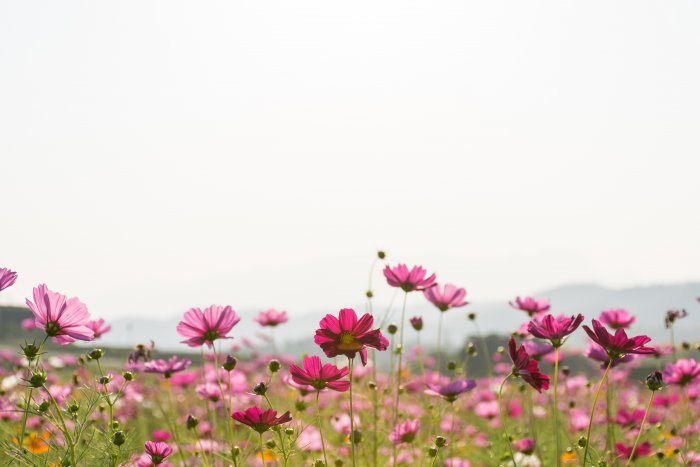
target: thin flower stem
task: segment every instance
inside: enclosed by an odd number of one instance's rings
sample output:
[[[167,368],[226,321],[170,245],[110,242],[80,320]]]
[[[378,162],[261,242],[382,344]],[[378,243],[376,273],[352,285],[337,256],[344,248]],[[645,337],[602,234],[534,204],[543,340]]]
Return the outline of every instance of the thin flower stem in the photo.
[[[185,459],[184,454],[182,450],[182,444],[180,440],[179,432],[177,422],[177,420],[173,420],[168,424],[172,424],[173,435],[182,465],[185,465]],[[172,392],[172,388],[169,379],[165,379],[165,384],[167,388],[167,394],[169,406],[169,412],[165,415],[169,419],[171,414],[176,414],[176,408],[173,403]],[[204,451],[203,454],[204,457]]]
[[[591,409],[588,428],[586,438],[586,444],[583,457],[582,466],[585,467],[590,444],[591,444],[590,435],[597,402],[600,395],[601,389],[607,378],[608,374],[613,362],[613,358],[610,358],[604,374],[598,386]]]
[[[559,431],[559,415],[557,399],[557,392],[559,360],[559,347],[555,345],[555,361],[554,365],[553,386],[553,412],[555,420],[556,452],[555,450],[556,460],[556,465],[559,467],[561,463],[560,432]]]
[[[636,438],[629,457],[625,466],[626,467],[632,462],[638,443],[641,437],[645,422],[652,403],[655,392],[656,391],[652,391],[641,423],[638,434]]]
[[[398,410],[401,386],[402,378],[402,364],[404,349],[404,339],[403,341],[404,331],[405,311],[406,307],[408,292],[405,292],[401,314],[399,333],[399,346],[397,350],[398,354],[398,362],[396,383],[396,391],[394,407],[394,424],[398,423]]]
[[[323,438],[322,421],[319,399],[320,391],[317,391],[316,398],[316,409],[318,428],[321,440],[324,460],[324,466],[328,466],[325,446],[324,436]]]
[[[260,443],[260,450],[262,466],[265,467],[265,457],[263,439],[263,434],[261,433],[259,433]]]
[[[214,365],[214,369],[216,376],[218,386],[221,394],[226,420],[227,433],[231,443],[232,450],[234,446],[233,435],[233,419],[231,418],[231,414],[230,405],[227,405],[227,399],[223,389],[219,371],[219,359],[215,344],[213,350],[215,364]],[[230,383],[230,371],[229,373],[229,386],[228,391],[231,392]]]
[[[350,405],[349,403],[350,426],[350,440],[351,448],[352,466],[355,467],[356,465],[355,454],[354,431],[353,399],[353,367],[354,361],[353,357],[348,359],[349,376],[349,380],[350,384],[349,389]]]
[[[438,373],[441,369],[442,345],[442,338],[443,316],[444,312],[440,311],[438,322],[438,333],[437,337],[436,358],[436,366]]]
[[[66,443],[68,444],[70,454],[71,462],[71,466],[76,466],[75,447],[74,442],[71,435],[57,402],[46,386],[42,386],[48,395],[55,409],[62,427],[62,431],[64,435]]]
[[[503,419],[502,398],[502,392],[505,384],[512,375],[510,372],[505,378],[501,384],[499,390],[498,395],[499,417],[501,424],[503,428],[505,439],[509,448],[511,459],[513,463],[514,467],[517,467],[512,446],[512,443],[509,436],[504,418]]]
[[[20,452],[23,448],[24,434],[25,434],[28,417],[28,413],[32,398],[33,388],[29,387],[27,392],[25,390],[25,403],[24,412],[21,431],[20,430],[18,442]],[[39,360],[40,360],[43,348],[49,336],[45,336],[40,345],[36,356],[34,368],[38,368]],[[33,362],[28,360],[27,367],[27,374],[29,378],[31,375],[31,363]]]

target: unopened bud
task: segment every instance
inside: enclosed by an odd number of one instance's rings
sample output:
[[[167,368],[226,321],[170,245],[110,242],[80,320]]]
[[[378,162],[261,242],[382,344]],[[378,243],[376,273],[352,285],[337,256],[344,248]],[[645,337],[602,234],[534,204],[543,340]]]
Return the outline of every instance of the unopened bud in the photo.
[[[663,374],[659,371],[654,371],[647,376],[646,381],[646,386],[652,391],[657,391],[662,388],[664,384],[663,381]]]
[[[587,444],[587,438],[583,436],[581,436],[578,440],[578,446],[582,448],[585,448]]]
[[[236,367],[237,363],[237,359],[231,355],[227,355],[226,359],[222,366],[227,372],[231,372]]]
[[[122,374],[123,377],[125,381],[129,381],[129,382],[134,380],[134,375],[132,372],[128,371],[124,371]]]
[[[377,253],[378,258],[382,260],[385,259],[386,255],[384,251],[380,250]]]
[[[199,420],[194,416],[190,414],[187,418],[186,421],[186,428],[190,430],[191,430],[195,429],[198,425],[199,424]]]
[[[121,431],[117,431],[113,434],[112,439],[112,443],[117,446],[121,446],[125,443],[126,439],[126,438],[125,434]]]
[[[257,395],[265,395],[267,391],[267,385],[263,382],[261,382],[256,385],[255,385],[253,389],[253,393]]]
[[[369,298],[373,298],[373,292],[371,290],[367,290],[366,293],[366,297]]]
[[[445,446],[447,442],[446,438],[442,436],[437,436],[435,440],[435,445],[439,448],[441,448]]]
[[[292,436],[294,433],[294,429],[290,427],[287,427],[285,430],[285,434],[288,436]]]
[[[29,385],[34,388],[40,388],[46,383],[47,379],[47,375],[44,370],[40,370],[33,373],[28,381]]]
[[[101,359],[104,355],[104,350],[102,349],[96,348],[89,352],[87,356],[91,359],[93,360],[97,360]]]
[[[352,440],[354,444],[360,444],[362,440],[362,435],[361,431],[357,430],[354,430]]]
[[[281,367],[281,365],[279,361],[275,359],[272,359],[268,364],[268,368],[271,373],[275,373],[279,371]]]
[[[391,335],[395,335],[398,330],[398,329],[397,325],[393,324],[389,324],[387,328],[387,332]]]
[[[434,446],[430,446],[432,447],[429,447],[428,452],[429,457],[433,458],[437,456],[438,450],[438,448]]]
[[[449,361],[447,364],[447,368],[449,371],[453,371],[456,369],[457,365],[457,363],[453,361]]]
[[[473,321],[474,320],[476,319],[476,313],[472,312],[470,312],[467,316],[468,319]]]

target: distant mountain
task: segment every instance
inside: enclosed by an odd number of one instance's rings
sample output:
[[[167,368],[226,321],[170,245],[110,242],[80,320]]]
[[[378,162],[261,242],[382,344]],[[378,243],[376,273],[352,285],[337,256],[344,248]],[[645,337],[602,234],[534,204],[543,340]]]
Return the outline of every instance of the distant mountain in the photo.
[[[663,326],[664,314],[668,309],[683,308],[688,310],[689,316],[676,324],[676,339],[679,344],[682,340],[695,341],[700,333],[700,304],[695,300],[700,294],[700,282],[615,289],[589,284],[568,285],[535,293],[534,297],[551,299],[552,312],[566,314],[583,313],[589,322],[604,309],[625,308],[637,317],[632,333],[649,335],[657,342],[669,342],[668,332]],[[507,334],[528,320],[525,313],[512,309],[507,302],[477,302],[462,308],[444,313],[443,336],[445,348],[455,348],[464,344],[466,338],[475,333],[474,324],[465,318],[468,312],[476,312],[478,325],[483,334]],[[152,320],[133,317],[112,321],[113,330],[102,338],[102,345],[109,346],[127,347],[153,339],[160,350],[185,350],[175,330],[181,316],[166,320]],[[290,316],[290,321],[275,330],[275,339],[280,348],[295,354],[314,351],[313,334],[324,311]],[[423,316],[424,328],[421,334],[421,343],[428,346],[435,345],[439,312],[419,294],[410,295],[405,317]],[[236,338],[229,342],[240,344],[247,338],[269,348],[262,336],[270,333],[262,330],[252,319],[257,312],[248,310],[239,313],[242,317],[233,334]],[[17,337],[21,318],[29,312],[16,307],[0,307],[1,330],[0,339],[5,341],[10,337]],[[582,346],[586,341],[584,332],[578,332],[572,338],[572,344]],[[386,324],[399,320],[399,305],[395,305]],[[415,332],[411,328],[406,335],[408,342],[415,340]],[[385,311],[375,310],[376,321],[380,321]],[[364,305],[358,305],[356,310],[364,310]]]

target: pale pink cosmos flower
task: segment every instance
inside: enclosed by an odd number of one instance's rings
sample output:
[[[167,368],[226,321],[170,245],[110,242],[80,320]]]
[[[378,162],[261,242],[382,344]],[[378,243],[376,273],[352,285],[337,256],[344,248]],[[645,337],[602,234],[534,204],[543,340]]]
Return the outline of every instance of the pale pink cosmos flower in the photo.
[[[99,319],[95,320],[91,320],[86,323],[86,326],[92,329],[94,335],[94,339],[99,339],[103,335],[108,332],[112,329],[112,325],[106,325],[104,319]]]
[[[192,308],[185,313],[183,319],[177,326],[177,331],[181,336],[187,339],[181,342],[191,347],[200,347],[205,344],[212,349],[214,339],[231,339],[226,334],[240,321],[240,317],[236,313],[230,306],[225,306],[212,305],[203,311],[198,308]]]
[[[549,299],[536,299],[529,296],[521,299],[518,295],[513,302],[509,302],[510,306],[518,310],[527,312],[530,317],[549,311],[550,307]]]
[[[274,327],[287,322],[288,320],[287,311],[278,311],[274,309],[268,309],[268,310],[260,312],[254,319],[257,323],[264,327]]]
[[[452,284],[445,284],[440,290],[440,285],[436,284],[435,286],[424,290],[423,292],[425,297],[442,312],[446,311],[451,308],[463,307],[469,303],[464,299],[467,293],[464,288],[459,288]]]
[[[600,322],[615,330],[620,328],[627,329],[636,321],[636,318],[628,313],[626,309],[609,309],[601,312],[599,319]]]
[[[0,291],[4,290],[14,284],[17,278],[17,273],[7,268],[0,268]]]
[[[25,318],[27,319],[22,320],[20,325],[22,330],[28,331],[35,330],[36,326],[35,319],[29,318]]]
[[[399,264],[394,267],[386,266],[383,272],[390,286],[400,288],[406,292],[415,291],[421,291],[429,288],[435,285],[435,274],[426,277],[426,270],[420,266],[415,266],[410,269],[404,264]]]
[[[391,433],[389,434],[389,438],[393,445],[398,445],[404,443],[411,443],[416,438],[420,425],[418,419],[414,419],[412,420],[408,420],[395,426]]]
[[[45,331],[47,335],[60,345],[65,345],[77,340],[88,341],[93,340],[93,331],[87,326],[90,316],[86,306],[75,297],[69,299],[64,295],[49,290],[45,284],[41,284],[33,289],[34,302],[26,300],[27,305],[34,314],[36,327]]]
[[[668,364],[663,373],[664,382],[675,385],[684,386],[696,381],[700,380],[700,363],[692,359],[680,359],[674,364],[672,363]]]

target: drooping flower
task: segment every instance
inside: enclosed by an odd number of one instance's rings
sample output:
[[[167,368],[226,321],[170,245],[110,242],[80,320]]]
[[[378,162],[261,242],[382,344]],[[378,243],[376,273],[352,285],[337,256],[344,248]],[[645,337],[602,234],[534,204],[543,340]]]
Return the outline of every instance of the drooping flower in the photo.
[[[652,455],[652,450],[650,442],[647,441],[638,445],[634,453],[632,460],[642,457],[646,457]],[[621,457],[625,459],[629,459],[632,455],[633,446],[627,446],[622,443],[616,443],[615,446],[617,452]]]
[[[277,411],[270,409],[263,411],[255,405],[243,411],[236,412],[232,414],[232,418],[237,421],[250,427],[255,431],[259,433],[263,433],[270,430],[272,427],[289,422],[292,418],[289,411],[286,412],[279,417],[277,417]]]
[[[144,364],[144,371],[148,373],[153,373],[162,374],[164,378],[169,379],[174,374],[184,371],[192,362],[188,359],[179,360],[177,356],[173,356],[167,361],[160,359],[150,361]]]
[[[609,309],[601,312],[599,319],[602,323],[614,330],[621,328],[627,329],[637,320],[634,316],[630,314],[624,309]]]
[[[367,352],[366,347],[371,347],[381,351],[386,350],[389,344],[388,340],[382,335],[379,329],[371,330],[374,318],[369,313],[365,314],[358,320],[355,311],[351,309],[341,309],[338,317],[328,314],[319,323],[320,329],[316,330],[314,341],[321,347],[327,357],[332,358],[342,354],[351,359],[359,352],[363,366],[367,364]]]
[[[590,338],[604,349],[608,355],[613,360],[629,354],[651,354],[656,353],[654,349],[643,346],[652,340],[647,336],[637,336],[629,338],[624,329],[617,329],[614,335],[610,334],[604,326],[598,321],[592,319],[593,330],[584,324],[583,328]]]
[[[213,341],[219,339],[231,339],[226,334],[240,321],[240,317],[236,313],[230,306],[223,306],[213,305],[202,311],[198,308],[192,308],[185,313],[183,319],[177,326],[177,332],[187,340],[181,341],[191,347],[200,347],[205,343],[210,349],[213,345]]]
[[[584,352],[583,355],[593,360],[600,362],[601,369],[605,369],[610,361],[610,357],[602,347],[594,342],[589,341],[587,347]],[[612,360],[611,368],[612,368],[622,363],[627,363],[633,360],[634,356],[632,354],[628,354]]]
[[[450,284],[446,284],[442,287],[436,283],[435,286],[428,288],[423,291],[425,297],[429,301],[443,313],[449,309],[465,306],[469,303],[465,299],[467,291],[463,288],[458,288],[454,285]]]
[[[166,458],[172,454],[173,450],[167,443],[161,442],[147,441],[145,444],[145,453],[150,457],[153,464],[158,465],[162,463]]]
[[[264,327],[274,327],[287,322],[288,320],[287,311],[278,311],[274,309],[270,309],[265,311],[261,311],[254,319],[257,323]]]
[[[7,268],[0,268],[0,291],[1,291],[13,285],[17,278],[17,273]]]
[[[528,353],[522,345],[517,349],[515,340],[512,336],[509,341],[509,354],[513,364],[512,375],[522,378],[535,389],[539,392],[549,389],[549,377],[541,373],[537,361],[531,358]]]
[[[693,359],[680,359],[675,363],[669,363],[663,373],[663,378],[666,383],[673,384],[680,386],[685,386],[695,381],[700,380],[700,363],[699,363]]]
[[[69,299],[64,295],[49,290],[45,284],[41,284],[33,289],[34,302],[26,300],[27,305],[34,314],[36,327],[44,330],[48,336],[53,338],[56,343],[63,345],[79,340],[90,341],[93,337],[93,331],[87,326],[90,316],[86,306],[75,297]]]
[[[528,296],[522,299],[518,295],[513,302],[509,302],[510,306],[518,310],[527,312],[529,317],[539,314],[547,312],[550,308],[550,304],[548,299],[536,299]]]
[[[564,315],[560,315],[555,318],[552,314],[548,314],[541,319],[529,321],[528,330],[532,335],[541,339],[549,340],[554,347],[560,347],[563,343],[566,337],[574,332],[585,318],[582,314],[568,317]]]
[[[403,443],[411,443],[416,437],[420,426],[419,419],[414,419],[412,420],[406,420],[405,422],[397,424],[389,435],[389,439],[395,446]]]
[[[386,266],[383,272],[389,285],[400,288],[406,292],[417,291],[422,291],[435,285],[436,274],[426,277],[427,271],[420,266],[414,266],[409,270],[405,264],[399,264],[394,267]]]
[[[335,365],[329,364],[322,365],[319,356],[314,356],[310,357],[304,357],[302,363],[303,369],[294,364],[290,365],[289,372],[291,373],[293,381],[300,385],[312,386],[316,391],[320,391],[326,388],[340,392],[344,392],[348,390],[350,385],[350,381],[341,381],[349,372],[349,368],[338,369]]]
[[[451,403],[457,400],[459,396],[475,388],[477,383],[473,380],[465,380],[457,380],[450,382],[447,384],[438,384],[426,383],[428,389],[424,391],[427,394],[441,397]]]
[[[92,330],[94,335],[94,339],[99,339],[103,335],[108,332],[112,329],[112,325],[106,325],[104,319],[100,319],[96,320],[91,320],[86,323],[86,326]]]

